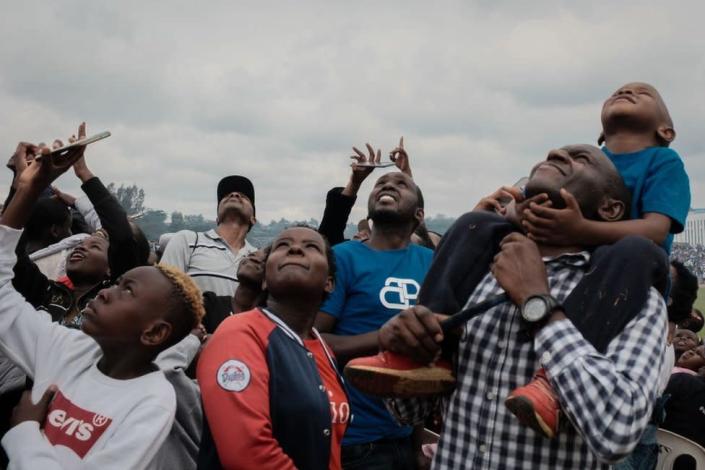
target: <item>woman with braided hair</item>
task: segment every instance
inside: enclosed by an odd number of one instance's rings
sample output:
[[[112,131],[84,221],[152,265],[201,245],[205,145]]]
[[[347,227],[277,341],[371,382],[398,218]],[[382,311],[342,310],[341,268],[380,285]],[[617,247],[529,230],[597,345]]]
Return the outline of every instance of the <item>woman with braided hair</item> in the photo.
[[[32,389],[23,396],[13,415],[13,428],[2,438],[2,445],[9,458],[9,468],[64,468],[139,469],[151,467],[156,453],[172,427],[176,405],[174,390],[154,362],[159,353],[182,340],[200,321],[204,313],[200,293],[192,280],[178,270],[164,266],[135,268],[126,272],[115,285],[103,289],[83,309],[82,332],[51,322],[46,314],[39,313],[12,287],[13,267],[16,261],[15,249],[30,210],[42,190],[80,158],[84,148],[78,148],[63,156],[40,153],[22,174],[14,197],[0,219],[0,349],[35,382]],[[35,145],[20,143],[17,151],[23,154],[40,152]]]

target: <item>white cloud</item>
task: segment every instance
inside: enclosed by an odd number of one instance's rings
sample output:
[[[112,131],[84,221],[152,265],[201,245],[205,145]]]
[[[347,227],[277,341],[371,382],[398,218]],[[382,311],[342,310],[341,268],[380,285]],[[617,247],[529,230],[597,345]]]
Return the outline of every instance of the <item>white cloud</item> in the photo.
[[[326,190],[347,181],[350,147],[368,141],[388,152],[403,134],[430,213],[460,214],[497,186],[515,181],[551,148],[575,142],[594,142],[598,132],[601,101],[620,84],[637,79],[655,84],[667,101],[679,133],[674,148],[681,152],[691,177],[694,206],[705,206],[705,143],[699,137],[705,125],[705,66],[699,20],[705,13],[703,2],[618,2],[503,1],[451,2],[294,2],[214,1],[204,5],[191,2],[12,2],[1,0],[0,37],[0,104],[3,114],[0,139],[9,155],[19,139],[39,141],[71,133],[80,120],[86,119],[92,131],[110,129],[114,136],[90,149],[89,165],[103,180],[138,184],[147,191],[147,206],[214,216],[215,184],[225,174],[244,173],[255,181],[259,219],[320,217]],[[353,218],[363,214],[369,182],[363,187]],[[61,179],[62,187],[78,192],[77,182],[69,175]]]

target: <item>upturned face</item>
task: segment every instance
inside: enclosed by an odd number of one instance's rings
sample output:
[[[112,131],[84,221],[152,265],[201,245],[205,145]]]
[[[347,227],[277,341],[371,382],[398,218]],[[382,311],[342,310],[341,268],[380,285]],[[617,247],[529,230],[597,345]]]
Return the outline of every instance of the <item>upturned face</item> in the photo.
[[[697,347],[699,342],[696,333],[689,330],[684,329],[680,329],[675,332],[673,339],[673,343],[674,349],[677,353],[683,353],[686,351],[693,349]]]
[[[677,361],[676,366],[692,370],[697,372],[700,368],[705,367],[705,346],[698,346],[698,347],[684,352]]]
[[[218,208],[218,220],[223,220],[227,217],[229,213],[236,213],[240,215],[240,217],[246,220],[250,220],[254,219],[254,209],[252,203],[248,197],[242,193],[238,192],[233,192],[226,195],[219,201]]]
[[[144,266],[132,269],[123,275],[116,285],[101,290],[93,300],[89,301],[83,312],[82,330],[102,345],[129,345],[138,343],[145,329],[153,322],[165,318],[169,307],[169,300],[173,293],[171,284],[157,268]]]
[[[564,188],[575,196],[586,218],[594,218],[598,207],[604,195],[603,191],[605,178],[611,174],[616,174],[617,170],[604,153],[598,148],[591,145],[570,145],[549,152],[545,160],[537,164],[532,170],[525,189],[526,196],[530,197],[543,193],[547,193],[555,208],[564,207],[564,202],[560,194],[560,189]]]
[[[265,265],[267,256],[267,251],[264,249],[260,249],[247,255],[239,264],[237,272],[237,277],[240,282],[244,282],[256,285],[261,285],[264,280]]]
[[[86,238],[69,253],[66,263],[66,272],[69,278],[76,279],[80,278],[85,279],[94,279],[98,281],[105,279],[109,272],[109,266],[108,255],[109,243],[105,238],[95,235]]]
[[[633,122],[639,122],[643,124],[644,128],[656,130],[659,126],[665,124],[667,112],[666,106],[657,90],[652,86],[645,83],[636,82],[626,84],[617,90],[604,102],[601,115],[603,127],[608,127],[613,120],[628,118]]]
[[[294,227],[283,231],[272,244],[271,251],[267,259],[265,273],[266,287],[273,298],[300,293],[307,293],[313,296],[318,292],[323,299],[324,293],[332,291],[333,280],[329,273],[329,266],[326,251],[326,245],[322,237],[317,231],[307,228]]]
[[[418,204],[418,194],[416,190],[416,186],[411,178],[406,174],[399,172],[392,172],[381,176],[376,182],[370,194],[368,201],[368,210],[369,216],[373,221],[381,219],[379,218],[406,221],[414,218]]]

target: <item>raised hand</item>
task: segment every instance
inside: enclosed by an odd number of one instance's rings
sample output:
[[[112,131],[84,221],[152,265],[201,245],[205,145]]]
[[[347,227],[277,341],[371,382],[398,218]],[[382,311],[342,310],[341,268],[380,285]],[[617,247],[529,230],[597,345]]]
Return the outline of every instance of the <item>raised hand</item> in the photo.
[[[18,177],[17,182],[18,189],[22,185],[35,190],[40,191],[47,187],[62,174],[68,170],[78,159],[82,157],[86,147],[82,146],[71,149],[60,155],[50,152],[47,147],[42,148],[32,161],[28,162],[27,167]],[[30,152],[36,152],[39,148],[31,144],[19,143],[17,149],[18,158],[22,158]]]
[[[412,172],[410,167],[409,158],[408,154],[404,148],[404,140],[403,136],[402,136],[397,147],[391,151],[389,155],[392,162],[394,162],[397,168],[402,172],[413,178]]]
[[[370,144],[366,142],[366,146],[370,156],[367,156],[361,151],[355,147],[352,147],[353,151],[357,154],[350,157],[351,159],[356,160],[351,164],[352,170],[352,176],[351,176],[353,183],[359,187],[369,174],[374,170],[375,166],[367,166],[370,165],[379,164],[381,160],[381,151],[379,148],[376,152]]]
[[[357,193],[361,185],[364,181],[374,169],[374,164],[378,164],[381,159],[381,150],[375,151],[371,145],[367,142],[366,146],[369,153],[369,157],[355,147],[352,148],[355,153],[356,154],[349,157],[354,160],[351,166],[352,169],[349,181],[343,191],[343,194],[347,196],[356,196]]]
[[[75,175],[84,183],[95,176],[93,174],[89,169],[86,163],[85,156],[81,156],[76,162],[73,166]],[[69,138],[69,143],[73,143],[77,140],[85,139],[86,135],[86,126],[85,122],[79,126],[78,133],[78,139],[75,135]]]

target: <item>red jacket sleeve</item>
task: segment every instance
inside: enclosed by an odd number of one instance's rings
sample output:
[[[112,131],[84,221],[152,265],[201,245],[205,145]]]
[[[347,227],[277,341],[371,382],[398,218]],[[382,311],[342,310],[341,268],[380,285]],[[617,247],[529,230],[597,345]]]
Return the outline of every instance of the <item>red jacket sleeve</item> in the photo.
[[[200,357],[197,372],[205,412],[221,463],[225,469],[296,470],[292,460],[286,455],[273,435],[269,405],[269,372],[265,356],[266,344],[251,325],[246,324],[240,316],[227,319],[212,337]]]

